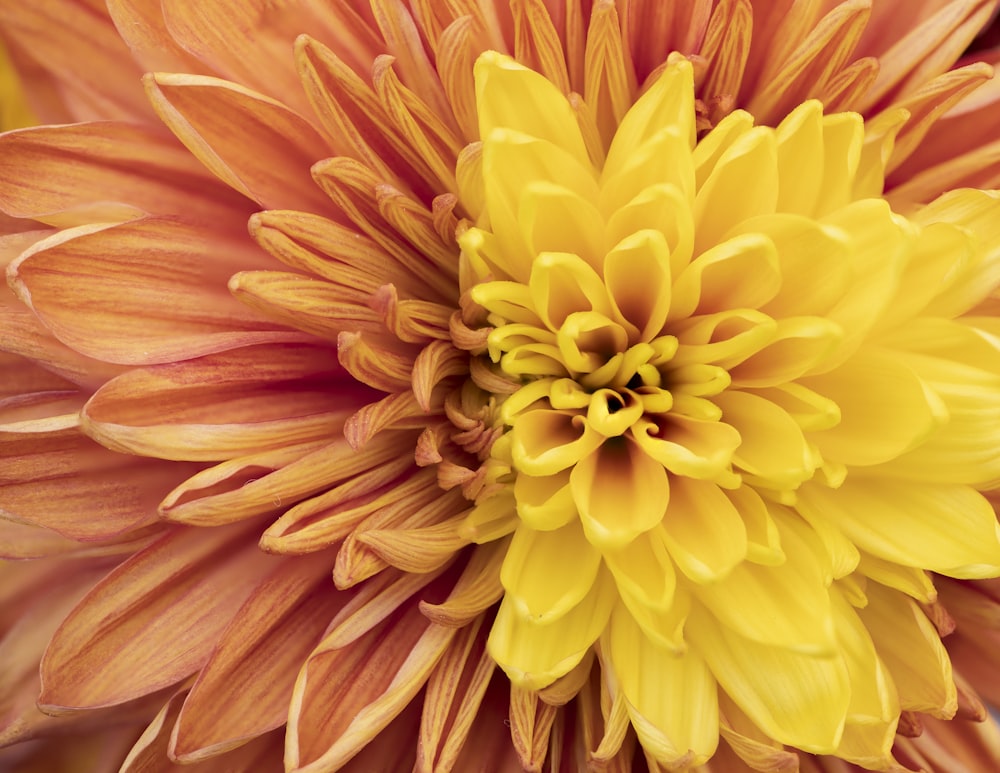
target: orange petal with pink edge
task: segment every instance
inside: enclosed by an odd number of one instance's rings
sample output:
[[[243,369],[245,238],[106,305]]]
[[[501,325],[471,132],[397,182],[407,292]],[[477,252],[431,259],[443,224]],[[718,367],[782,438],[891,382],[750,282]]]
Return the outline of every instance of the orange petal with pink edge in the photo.
[[[286,560],[255,589],[220,638],[211,657],[203,668],[184,703],[170,745],[170,756],[188,764],[215,756],[283,725],[287,720],[288,705],[299,668],[320,639],[328,623],[351,597],[349,593],[338,593],[332,586],[330,571],[334,557],[330,551],[309,556]]]
[[[326,157],[330,151],[312,127],[300,116],[279,102],[235,83],[207,76],[157,74],[144,77],[147,94],[158,115],[195,157],[226,184],[266,208],[288,208],[322,212],[330,210],[329,202],[310,180],[309,168],[316,162]],[[232,126],[240,126],[238,141],[234,141]]]
[[[149,218],[114,226],[92,225],[67,230],[33,245],[7,268],[12,287],[60,341],[91,357],[126,364],[168,362],[263,340],[288,340],[292,338],[230,297],[225,284],[237,265],[258,265],[267,260],[236,240],[221,238],[218,231],[170,219]]]
[[[175,140],[158,131],[132,124],[105,122],[83,124],[35,127],[0,136],[0,175],[7,183],[0,193],[0,209],[13,216],[30,218],[61,227],[128,220],[142,215],[184,214],[197,222],[240,232],[253,204],[216,180]]]
[[[0,11],[0,23],[6,36],[17,41],[20,53],[52,75],[58,83],[60,99],[74,122],[108,119],[117,120],[146,121],[150,120],[150,111],[137,82],[142,72],[133,64],[128,50],[103,8],[76,2],[57,2],[53,3],[23,3],[5,4]]]
[[[202,667],[234,612],[254,588],[262,572],[273,566],[274,559],[260,553],[248,536],[246,526],[208,531],[181,528],[171,531],[112,571],[87,594],[54,634],[41,664],[42,689],[38,704],[48,709],[109,706],[123,703],[177,683]]]
[[[156,501],[165,487],[176,485],[198,469],[193,465],[180,465],[116,453],[105,449],[80,433],[73,425],[60,431],[30,432],[31,422],[25,422],[21,432],[0,434],[0,456],[3,460],[0,484],[4,512],[24,523],[46,528],[71,539],[83,541],[104,540],[156,521]]]
[[[132,370],[111,381],[95,393],[83,410],[84,431],[106,446],[119,451],[176,460],[216,461],[325,438],[342,428],[347,418],[371,395],[351,381],[339,381],[330,351],[322,346],[288,345],[249,347],[173,364]]]
[[[454,577],[445,574],[405,602],[365,632],[348,640],[335,629],[314,651],[300,672],[291,703],[286,741],[286,769],[310,773],[335,769],[351,758],[409,704],[431,674],[439,658],[446,650],[457,631],[431,623],[419,612],[418,601],[422,599],[435,603],[444,600],[454,582]],[[314,721],[314,717],[325,717],[322,723]]]

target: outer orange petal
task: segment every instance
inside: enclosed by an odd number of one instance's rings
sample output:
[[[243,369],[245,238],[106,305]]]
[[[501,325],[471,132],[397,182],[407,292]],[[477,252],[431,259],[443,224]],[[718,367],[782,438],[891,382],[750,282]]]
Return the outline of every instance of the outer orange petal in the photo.
[[[288,705],[299,668],[320,639],[328,623],[350,598],[352,594],[336,592],[329,574],[335,556],[327,552],[285,561],[258,586],[222,635],[211,657],[196,681],[181,710],[170,746],[170,755],[186,763],[212,757],[283,725],[287,721]]]
[[[69,0],[55,0],[43,3],[3,3],[0,7],[0,24],[5,36],[17,41],[19,58],[26,58],[50,73],[57,85],[59,96],[74,120],[149,120],[150,112],[138,83],[141,72],[131,60],[128,50],[118,35],[102,4]]]
[[[244,348],[165,366],[132,370],[114,379],[95,393],[83,410],[85,431],[108,447],[125,452],[171,459],[209,461],[220,460],[330,437],[342,428],[347,418],[370,398],[368,391],[351,381],[338,379],[330,350],[323,347],[288,344]]]
[[[72,707],[99,707],[119,704],[170,686],[192,674],[204,664],[231,616],[252,590],[258,578],[275,560],[259,552],[252,540],[246,540],[246,527],[211,530],[179,529],[170,532],[125,562],[96,585],[60,626],[52,638],[41,664],[42,689],[38,704],[52,711]]]
[[[158,131],[131,124],[104,122],[23,129],[0,136],[0,176],[6,183],[0,191],[0,207],[8,214],[63,227],[130,219],[147,214],[183,214],[195,221],[242,233],[252,204],[216,180],[174,139]]]
[[[336,44],[339,54],[362,72],[384,48],[372,29],[348,2],[316,3],[305,0],[230,0],[225,3],[207,3],[196,0],[164,0],[160,3],[167,28],[175,40],[221,76],[283,100],[297,109],[307,107],[290,52],[297,37],[305,32]]]
[[[455,634],[455,630],[432,624],[419,612],[418,597],[413,597],[373,627],[361,625],[357,635],[343,634],[352,619],[347,618],[312,654],[300,674],[291,705],[286,743],[286,770],[313,773],[335,769],[351,758],[411,702]],[[417,595],[432,602],[443,600],[454,580],[447,574]],[[362,617],[370,616],[361,608]]]
[[[145,76],[146,91],[159,117],[206,167],[232,188],[268,208],[290,208],[323,213],[331,209],[329,202],[309,179],[309,168],[331,152],[306,121],[283,104],[238,84],[206,76],[156,74]],[[234,126],[241,127],[238,135],[231,132]]]
[[[227,240],[214,230],[169,219],[148,218],[115,226],[92,225],[68,230],[35,244],[10,266],[7,273],[13,287],[58,339],[84,354],[107,361],[131,364],[169,362],[263,340],[287,340],[295,334],[283,333],[229,296],[225,286],[234,264],[241,262],[259,265],[268,261],[248,244]]]
[[[121,768],[120,773],[212,773],[222,771],[229,773],[254,773],[281,769],[281,738],[279,732],[262,736],[236,751],[200,764],[175,764],[168,755],[172,733],[186,693],[180,692],[171,697],[135,743]]]
[[[104,540],[155,521],[157,501],[166,488],[177,484],[198,469],[191,465],[180,465],[119,454],[106,450],[78,432],[73,424],[60,431],[29,431],[43,421],[23,423],[19,432],[0,432],[0,495],[5,513],[25,523],[43,527],[70,538],[83,541]]]

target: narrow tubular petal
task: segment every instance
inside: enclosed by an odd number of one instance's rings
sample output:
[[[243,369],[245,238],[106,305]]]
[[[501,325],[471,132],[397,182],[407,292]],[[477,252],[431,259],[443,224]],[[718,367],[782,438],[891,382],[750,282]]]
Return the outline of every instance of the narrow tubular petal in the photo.
[[[266,208],[302,209],[321,213],[330,209],[325,197],[310,181],[309,168],[317,161],[326,157],[329,151],[315,130],[301,117],[279,102],[237,84],[207,76],[158,74],[145,76],[146,92],[158,116],[199,161],[226,184]],[[233,142],[231,126],[240,126],[239,142]]]
[[[587,538],[591,543],[604,548],[621,548],[662,521],[668,510],[670,490],[667,472],[660,463],[645,453],[637,443],[627,438],[609,438],[596,450],[578,462],[570,474],[570,488]]]
[[[49,645],[41,666],[42,692],[38,703],[51,709],[108,706],[128,701],[174,684],[202,668],[228,621],[253,589],[261,572],[267,572],[275,560],[261,553],[247,536],[246,526],[218,529],[208,534],[196,529],[177,528],[132,557],[97,584],[61,625]],[[122,617],[123,607],[130,612]]]
[[[286,560],[272,571],[254,590],[223,633],[187,697],[177,720],[170,747],[171,756],[188,763],[215,756],[283,725],[287,720],[287,711],[297,673],[302,663],[320,639],[327,624],[349,599],[350,595],[334,592],[329,574],[334,556],[328,552]]]
[[[882,477],[850,476],[839,489],[830,490],[818,485],[804,486],[800,493],[801,508],[809,510],[817,518],[830,519],[861,549],[877,557],[906,566],[928,569],[951,576],[966,578],[993,576],[1000,570],[1000,531],[994,511],[984,496],[970,487],[957,485],[920,483],[916,481],[896,481]]]
[[[695,649],[689,649],[683,654],[677,654],[661,649],[648,639],[626,610],[619,606],[612,615],[606,639],[607,650],[605,654],[626,698],[630,717],[645,751],[667,767],[683,759],[686,764],[703,764],[714,752],[719,740],[718,692],[716,682],[701,655]]]
[[[453,769],[459,754],[467,740],[495,670],[495,664],[486,651],[486,634],[488,629],[482,618],[477,618],[473,623],[461,629],[449,645],[428,681],[421,722],[415,773],[431,773],[435,771]]]
[[[511,684],[510,710],[511,740],[520,760],[522,768],[529,770],[540,768],[548,754],[549,740],[552,734],[557,713],[556,707],[543,702],[536,691]]]
[[[10,265],[7,273],[14,288],[58,339],[83,354],[107,361],[128,364],[170,362],[265,340],[290,340],[290,336],[230,297],[225,284],[238,261],[260,265],[260,256],[248,252],[245,246],[205,227],[166,218],[149,218],[113,226],[84,226],[62,232],[35,244]]]
[[[385,432],[361,451],[356,451],[343,439],[330,443],[321,440],[234,459],[207,469],[189,478],[170,492],[159,505],[160,514],[170,520],[200,526],[217,525],[273,511],[293,504],[305,496],[320,492],[345,479],[397,457],[400,444],[406,444],[414,437],[413,433]]]
[[[306,345],[252,347],[154,368],[133,370],[109,382],[90,399],[83,412],[85,430],[111,449],[163,458],[215,461],[328,437],[330,432],[339,430],[368,395],[358,387],[330,390],[330,378],[337,370],[327,349]]]
[[[395,612],[359,638],[334,648],[324,640],[305,662],[295,687],[289,712],[289,725],[286,736],[286,767],[305,773],[317,773],[339,767],[361,750],[407,706],[425,683],[456,632],[429,622],[419,611],[416,598],[411,598]],[[421,592],[426,601],[436,602],[443,599],[448,582],[440,580],[438,585]]]
[[[759,728],[778,741],[815,754],[831,754],[840,743],[851,695],[850,673],[839,655],[822,657],[800,654],[751,641],[715,623],[707,612],[695,605],[687,628],[693,645],[697,646],[722,688]]]

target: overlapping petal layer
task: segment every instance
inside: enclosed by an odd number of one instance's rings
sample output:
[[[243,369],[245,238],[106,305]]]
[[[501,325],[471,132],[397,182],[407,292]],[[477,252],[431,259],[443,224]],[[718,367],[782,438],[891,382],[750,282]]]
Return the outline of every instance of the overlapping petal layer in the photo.
[[[0,652],[12,663],[0,708],[2,742],[103,728],[69,763],[49,745],[21,747],[38,770],[125,757],[124,769],[273,770],[311,770],[856,770],[991,770],[1000,763],[994,731],[959,724],[987,716],[970,683],[996,701],[993,576],[1000,572],[995,502],[1000,470],[992,428],[1000,414],[999,223],[995,150],[998,101],[987,50],[958,59],[998,9],[996,0],[887,1],[452,2],[53,2],[42,6],[0,0],[0,35],[30,86],[24,95],[45,126],[0,134],[0,253],[12,292],[0,300],[0,543],[3,575]]]

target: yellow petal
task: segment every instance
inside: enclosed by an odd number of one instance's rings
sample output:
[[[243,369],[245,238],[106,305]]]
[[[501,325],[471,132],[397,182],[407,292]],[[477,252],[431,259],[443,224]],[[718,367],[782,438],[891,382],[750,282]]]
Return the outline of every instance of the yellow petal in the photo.
[[[603,568],[585,598],[554,625],[540,625],[524,619],[516,610],[512,602],[506,598],[500,605],[488,642],[488,651],[515,684],[530,690],[541,689],[572,670],[584,657],[605,627],[617,597],[613,581]]]
[[[574,520],[561,528],[549,531],[537,531],[521,524],[515,532],[501,570],[501,581],[506,591],[506,600],[513,613],[528,621],[545,627],[557,622],[588,595],[601,567],[601,554],[589,544],[578,521]],[[552,573],[554,566],[566,567],[563,571]]]
[[[512,438],[511,449],[516,467],[527,474],[539,476],[552,475],[575,465],[598,448],[603,440],[602,436],[589,426],[583,416],[575,415],[561,411],[542,409],[521,414],[511,431]]]
[[[838,425],[824,431],[810,434],[810,440],[815,443],[825,458],[853,465],[872,465],[888,461],[918,446],[939,426],[946,415],[940,401],[911,369],[880,351],[863,349],[841,367],[822,376],[802,378],[800,384],[837,403],[842,418]]]
[[[699,649],[722,688],[759,728],[778,741],[815,754],[830,754],[839,746],[851,696],[851,688],[848,669],[840,656],[817,657],[789,651],[751,641],[715,623],[706,611],[698,609],[696,604],[688,625],[690,639]]]
[[[625,696],[631,720],[644,750],[666,766],[683,759],[687,763],[701,764],[714,754],[719,738],[718,698],[716,682],[701,655],[693,648],[680,655],[661,649],[647,639],[628,611],[619,606],[612,615],[604,652]]]
[[[839,489],[833,491],[817,485],[804,486],[800,493],[800,508],[809,510],[814,517],[832,520],[859,548],[877,557],[903,565],[928,569],[951,576],[966,578],[993,576],[1000,570],[1000,529],[993,509],[985,497],[968,486],[922,483],[858,475],[849,477]]]
[[[746,529],[737,509],[716,484],[675,475],[672,479],[671,499],[664,523],[666,543],[675,562],[685,575],[695,583],[708,583],[717,581],[728,575],[747,555]]]
[[[867,628],[880,658],[887,668],[898,691],[900,705],[903,710],[923,711],[944,719],[951,719],[957,708],[957,695],[950,661],[936,629],[924,613],[914,601],[898,592],[870,582],[867,591],[868,605],[856,612]]]
[[[601,547],[615,548],[624,546],[659,523],[664,518],[670,497],[667,473],[661,464],[650,457],[632,440],[625,438],[609,438],[595,451],[578,462],[570,474],[570,486],[588,540]]]

